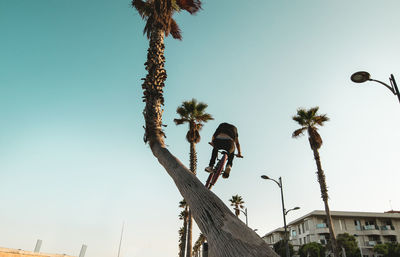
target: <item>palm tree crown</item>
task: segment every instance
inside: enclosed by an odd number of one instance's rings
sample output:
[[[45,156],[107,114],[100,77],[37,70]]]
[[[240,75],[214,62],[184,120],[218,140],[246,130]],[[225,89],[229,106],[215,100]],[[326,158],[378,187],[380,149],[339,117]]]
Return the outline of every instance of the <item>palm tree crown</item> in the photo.
[[[138,11],[140,15],[146,22],[144,30],[144,35],[145,33],[149,39],[153,28],[157,28],[163,30],[167,37],[170,33],[173,38],[181,40],[182,37],[180,29],[177,23],[172,17],[174,13],[183,10],[188,11],[191,15],[195,13],[201,9],[201,0],[136,0],[132,0],[132,6]]]
[[[317,115],[319,107],[315,107],[308,110],[303,108],[299,108],[296,115],[291,118],[298,123],[302,128],[295,130],[292,134],[292,138],[296,138],[303,135],[305,130],[307,130],[309,137],[309,141],[312,148],[319,149],[322,144],[322,140],[318,132],[317,126],[323,126],[326,121],[330,121],[326,114],[321,115]]]
[[[204,123],[210,120],[215,119],[211,115],[205,112],[205,109],[209,106],[202,102],[197,102],[196,98],[189,101],[184,101],[181,106],[178,107],[176,111],[180,118],[174,120],[177,126],[185,123],[189,123],[189,130],[186,136],[187,141],[193,143],[198,143],[200,140],[200,135],[199,130],[203,127]]]
[[[242,197],[238,195],[234,195],[229,201],[231,202],[231,206],[234,206],[235,214],[237,216],[241,215],[240,214],[240,209],[243,209],[244,207],[244,205],[242,205],[246,202],[244,202]]]

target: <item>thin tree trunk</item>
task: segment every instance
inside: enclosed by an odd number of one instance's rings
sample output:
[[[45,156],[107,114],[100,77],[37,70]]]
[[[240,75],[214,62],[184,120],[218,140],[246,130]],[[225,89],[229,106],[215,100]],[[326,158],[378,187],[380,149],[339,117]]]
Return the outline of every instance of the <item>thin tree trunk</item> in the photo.
[[[187,238],[186,257],[192,257],[192,229],[193,225],[192,214],[191,210],[189,208],[188,221],[188,229]],[[190,142],[190,169],[192,172],[192,173],[196,175],[197,169],[197,158],[196,145],[194,142]]]
[[[316,162],[317,167],[317,171],[318,181],[320,185],[321,194],[321,198],[322,198],[324,203],[328,226],[330,234],[332,249],[335,257],[339,257],[339,249],[338,247],[335,233],[328,203],[328,193],[325,175],[323,169],[322,171],[322,167],[319,154],[318,149],[313,148],[314,157]]]
[[[151,34],[146,66],[148,73],[142,86],[144,90],[144,100],[146,104],[143,114],[145,119],[146,127],[145,141],[148,141],[153,154],[171,177],[176,185],[181,194],[188,204],[192,212],[192,214],[199,228],[207,238],[209,243],[209,257],[279,257],[253,230],[249,228],[233,214],[225,204],[211,191],[206,188],[197,178],[193,173],[189,170],[174,156],[165,147],[163,138],[162,123],[163,88],[166,75],[164,68],[164,45],[163,40],[164,36],[163,31],[155,28]]]
[[[186,213],[184,218],[183,229],[183,233],[181,238],[181,242],[180,257],[184,257],[185,255],[186,244],[187,230],[188,211],[188,207],[186,205],[185,209],[185,213]]]
[[[192,255],[192,228],[193,222],[191,210],[189,209],[188,219],[188,223],[187,240],[186,253],[186,257],[191,257]]]

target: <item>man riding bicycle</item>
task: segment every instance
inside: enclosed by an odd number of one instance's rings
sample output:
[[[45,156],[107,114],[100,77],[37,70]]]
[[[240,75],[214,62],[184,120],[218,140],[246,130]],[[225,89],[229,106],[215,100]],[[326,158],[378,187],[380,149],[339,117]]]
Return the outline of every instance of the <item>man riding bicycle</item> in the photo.
[[[238,151],[237,157],[242,158],[240,146],[238,136],[237,128],[233,125],[226,123],[221,123],[216,130],[212,137],[212,141],[213,149],[210,161],[209,166],[204,169],[208,172],[213,172],[213,167],[215,163],[217,157],[218,151],[222,149],[228,152],[228,161],[225,170],[223,174],[223,178],[228,178],[231,170],[235,150],[235,146],[237,147]]]

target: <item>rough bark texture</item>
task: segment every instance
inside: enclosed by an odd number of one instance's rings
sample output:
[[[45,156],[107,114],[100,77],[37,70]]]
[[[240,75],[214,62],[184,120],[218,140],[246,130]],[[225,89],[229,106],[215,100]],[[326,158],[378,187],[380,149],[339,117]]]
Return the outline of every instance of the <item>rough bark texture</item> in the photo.
[[[158,142],[154,142],[150,145],[154,155],[165,169],[174,181],[178,189],[190,207],[194,218],[199,228],[206,237],[209,244],[209,257],[279,257],[253,230],[249,228],[231,212],[227,206],[211,191],[205,188],[205,187],[190,170],[189,170],[175,157],[164,147]]]
[[[339,257],[339,250],[333,225],[332,219],[328,203],[328,193],[325,176],[324,172],[321,165],[319,153],[317,149],[313,147],[314,158],[316,162],[317,167],[317,171],[318,181],[320,185],[321,194],[321,198],[322,198],[324,203],[328,226],[330,234],[330,238],[332,246],[332,249],[335,257]]]
[[[149,141],[150,147],[154,155],[172,178],[181,194],[190,207],[194,218],[201,231],[206,237],[209,243],[209,257],[279,257],[253,230],[249,228],[233,214],[225,204],[212,192],[205,187],[190,170],[186,168],[183,164],[166,149],[163,141],[162,122],[163,88],[166,77],[166,73],[164,67],[164,44],[163,42],[164,34],[161,29],[153,28],[150,38],[150,44],[147,57],[146,68],[148,73],[142,86],[144,90],[144,100],[146,103],[144,114],[146,126],[145,140]]]
[[[167,77],[164,67],[165,60],[164,53],[164,32],[160,29],[154,29],[150,36],[149,47],[147,57],[147,62],[145,63],[145,67],[148,73],[142,86],[144,96],[143,97],[146,104],[143,113],[145,120],[145,134],[144,138],[145,142],[149,141],[151,146],[151,142],[159,142],[163,145],[164,134],[162,130],[162,117],[163,111],[162,106],[164,102],[163,91],[164,83]]]

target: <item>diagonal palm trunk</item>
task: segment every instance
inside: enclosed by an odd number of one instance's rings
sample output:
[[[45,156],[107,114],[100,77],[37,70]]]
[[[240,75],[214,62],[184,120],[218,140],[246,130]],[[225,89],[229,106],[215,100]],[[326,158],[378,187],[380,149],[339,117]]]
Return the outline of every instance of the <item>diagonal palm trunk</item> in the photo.
[[[332,248],[335,257],[339,257],[339,252],[335,233],[328,203],[328,193],[325,175],[323,170],[322,167],[320,159],[319,152],[315,147],[312,147],[313,152],[317,167],[317,171],[318,181],[320,185],[321,197],[322,198],[324,203],[328,226],[331,240]]]
[[[166,77],[166,73],[164,67],[164,34],[162,30],[157,28],[153,28],[150,37],[146,66],[148,73],[143,83],[145,107],[143,114],[145,119],[145,140],[148,141],[153,154],[164,168],[173,180],[181,194],[189,205],[194,219],[202,232],[207,238],[209,242],[209,257],[277,257],[277,255],[254,231],[249,228],[233,214],[225,204],[212,192],[205,187],[190,170],[187,169],[176,157],[171,154],[165,146],[163,138],[162,123],[163,88]]]

